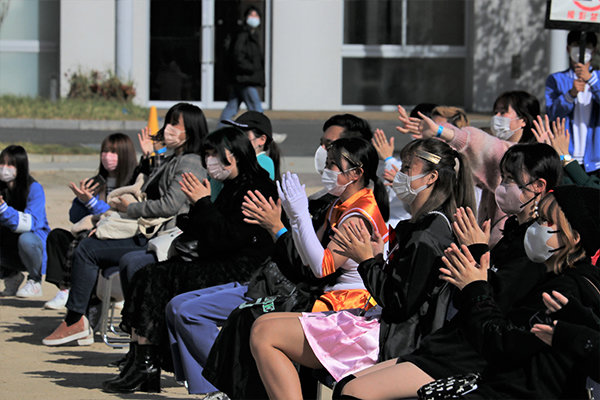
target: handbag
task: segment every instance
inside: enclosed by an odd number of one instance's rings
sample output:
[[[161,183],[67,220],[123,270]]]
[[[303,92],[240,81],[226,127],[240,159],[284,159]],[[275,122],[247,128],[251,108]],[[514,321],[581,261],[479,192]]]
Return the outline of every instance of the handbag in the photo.
[[[478,388],[477,382],[481,379],[480,373],[468,373],[468,374],[453,376],[436,380],[421,387],[417,392],[419,400],[434,400],[457,399],[461,399],[463,395],[472,392]]]
[[[190,262],[200,259],[199,250],[199,239],[194,239],[191,235],[183,233],[177,237],[173,240],[168,252],[168,258],[171,258],[172,256],[176,256],[180,257],[183,261]]]
[[[158,262],[164,261],[168,259],[168,253],[172,243],[183,231],[177,227],[161,232],[156,236],[148,241],[147,250],[156,254]]]

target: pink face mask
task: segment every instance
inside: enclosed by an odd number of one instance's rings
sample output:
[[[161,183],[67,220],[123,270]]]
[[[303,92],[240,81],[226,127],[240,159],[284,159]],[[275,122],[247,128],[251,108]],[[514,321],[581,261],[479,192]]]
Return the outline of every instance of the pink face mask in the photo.
[[[118,155],[117,153],[109,152],[102,152],[101,155],[101,162],[105,169],[110,172],[114,171],[117,167],[118,163]]]

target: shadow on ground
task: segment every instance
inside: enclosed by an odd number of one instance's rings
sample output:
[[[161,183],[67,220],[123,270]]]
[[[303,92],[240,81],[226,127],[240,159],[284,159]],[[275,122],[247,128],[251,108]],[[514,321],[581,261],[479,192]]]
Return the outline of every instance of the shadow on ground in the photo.
[[[82,373],[62,372],[51,370],[46,371],[34,371],[26,372],[26,374],[36,377],[47,379],[59,386],[73,388],[96,390],[100,389],[103,381],[113,377],[113,374],[99,373]],[[165,400],[169,398],[162,394],[154,393],[134,392],[136,393],[111,394],[124,399],[160,399]],[[161,388],[182,387],[171,376],[161,376]],[[86,398],[85,394],[82,394],[81,398]]]

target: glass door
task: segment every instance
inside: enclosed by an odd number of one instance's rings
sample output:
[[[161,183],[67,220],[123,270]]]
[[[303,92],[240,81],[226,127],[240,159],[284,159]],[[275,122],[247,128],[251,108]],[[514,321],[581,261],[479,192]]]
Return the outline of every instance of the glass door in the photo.
[[[226,64],[227,54],[236,34],[245,25],[244,14],[250,5],[256,7],[262,16],[259,31],[259,36],[265,56],[265,75],[269,86],[270,25],[266,23],[270,17],[270,2],[263,0],[151,0],[150,43],[150,104],[166,108],[180,101],[189,101],[202,107],[218,109],[224,107],[228,94],[228,81]],[[269,90],[260,90],[263,107],[267,108]]]

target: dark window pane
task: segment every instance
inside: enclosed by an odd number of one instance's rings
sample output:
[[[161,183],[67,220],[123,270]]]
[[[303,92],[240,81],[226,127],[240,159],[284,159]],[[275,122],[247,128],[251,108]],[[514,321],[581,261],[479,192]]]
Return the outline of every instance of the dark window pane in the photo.
[[[465,61],[461,58],[392,59],[376,58],[344,58],[343,63],[343,104],[384,105],[393,105],[400,104],[411,105],[426,102],[459,106],[464,105],[464,75]]]
[[[449,45],[460,46],[464,45],[465,4],[465,0],[409,0],[407,6],[407,45]]]
[[[201,33],[202,11],[200,1],[164,0],[151,0],[150,23],[150,100],[200,100],[201,92]]]
[[[396,0],[344,0],[344,44],[401,44],[402,5],[402,1]]]

